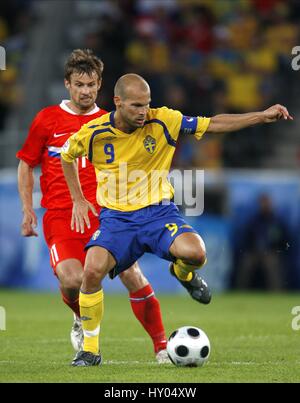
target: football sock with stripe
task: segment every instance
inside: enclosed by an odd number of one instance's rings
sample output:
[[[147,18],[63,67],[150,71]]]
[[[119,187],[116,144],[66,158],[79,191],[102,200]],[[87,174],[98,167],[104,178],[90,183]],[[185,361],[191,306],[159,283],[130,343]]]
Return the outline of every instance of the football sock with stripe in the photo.
[[[79,301],[81,318],[84,335],[84,345],[83,350],[95,354],[99,354],[99,342],[100,324],[102,320],[104,311],[104,294],[102,289],[96,293],[90,294],[85,294],[80,291],[80,296]]]
[[[76,300],[71,300],[64,294],[62,290],[61,291],[62,299],[65,304],[71,309],[78,318],[80,317],[80,311],[79,302],[79,298],[75,299]]]
[[[206,264],[207,260],[206,259],[204,263],[202,266],[198,266],[187,264],[180,259],[177,259],[175,263],[174,264],[174,271],[178,279],[182,281],[191,281],[193,277],[193,271],[194,271],[202,267]]]
[[[160,304],[158,300],[155,296],[154,292],[150,284],[135,292],[131,292],[129,295],[130,300],[132,309],[136,317],[150,336],[153,342],[155,354],[156,353],[166,348],[167,341],[161,315]]]

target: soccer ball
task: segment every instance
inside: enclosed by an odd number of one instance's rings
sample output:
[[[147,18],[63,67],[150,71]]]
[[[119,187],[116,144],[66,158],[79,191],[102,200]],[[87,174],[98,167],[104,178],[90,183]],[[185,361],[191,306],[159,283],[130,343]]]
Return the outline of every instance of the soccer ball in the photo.
[[[170,336],[168,340],[167,347],[167,352],[169,357],[173,364],[177,366],[198,367],[202,366],[208,359],[210,352],[210,343],[208,338],[204,331],[196,327],[192,326],[184,326],[174,331]]]

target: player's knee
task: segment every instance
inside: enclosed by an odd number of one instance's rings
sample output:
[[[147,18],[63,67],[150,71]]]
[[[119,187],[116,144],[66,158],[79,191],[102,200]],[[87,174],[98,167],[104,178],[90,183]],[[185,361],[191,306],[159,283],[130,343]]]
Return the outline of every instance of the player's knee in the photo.
[[[203,241],[201,240],[203,242],[198,242],[198,239],[197,242],[186,243],[182,251],[182,259],[186,262],[193,265],[197,266],[201,266],[205,263],[206,259],[206,249]]]
[[[75,290],[78,289],[79,291],[82,282],[83,276],[83,270],[75,270],[75,269],[71,267],[66,266],[57,271],[57,273],[61,287],[65,289]]]
[[[176,240],[170,249],[171,254],[176,258],[182,260],[188,264],[193,265],[200,267],[206,262],[206,249],[205,244],[203,240],[200,236],[196,234],[186,233],[188,234],[184,234],[177,239]]]
[[[98,247],[89,249],[86,259],[84,270],[83,280],[82,285],[82,289],[89,290],[99,286],[104,278],[109,272],[115,266],[116,262],[112,255],[106,250]]]
[[[203,266],[205,264],[206,260],[207,259],[205,250],[198,250],[195,254],[194,258],[195,258],[196,265],[199,266]]]
[[[191,248],[185,255],[184,260],[187,262],[196,266],[203,266],[206,260],[206,254],[205,250],[197,248],[193,249]]]
[[[99,262],[93,259],[87,262],[86,263],[84,270],[84,279],[86,283],[90,284],[94,284],[94,285],[102,281],[109,270],[106,260],[99,261]]]
[[[200,267],[204,265],[206,261],[206,249],[205,244],[202,238],[198,237],[191,245],[190,250],[190,254],[189,258],[190,258],[192,263]]]
[[[87,265],[86,264],[84,271],[84,277],[87,283],[94,284],[100,281],[101,281],[102,277],[105,277],[102,275],[104,267],[100,264],[96,265],[91,264]]]

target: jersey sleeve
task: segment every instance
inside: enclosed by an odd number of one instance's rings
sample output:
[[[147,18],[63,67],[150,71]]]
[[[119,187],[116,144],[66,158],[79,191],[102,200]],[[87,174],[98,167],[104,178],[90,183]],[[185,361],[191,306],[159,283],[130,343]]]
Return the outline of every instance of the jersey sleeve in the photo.
[[[202,117],[195,117],[183,116],[182,119],[180,130],[180,134],[185,135],[194,135],[197,140],[200,140],[203,136],[204,134],[207,130],[210,122],[210,118]]]
[[[84,156],[88,156],[89,145],[92,134],[91,128],[89,129],[87,124],[82,126],[82,128],[76,133],[71,136],[64,145],[62,149],[61,158],[70,163],[74,161],[78,158]]]
[[[26,162],[29,166],[34,167],[40,164],[45,147],[48,138],[50,133],[49,128],[46,126],[44,118],[44,112],[42,111],[37,114],[32,123],[27,137],[23,146],[16,154],[17,158],[22,160]]]
[[[165,134],[169,136],[171,142],[177,142],[179,135],[194,135],[198,141],[200,140],[206,131],[208,127],[210,122],[210,118],[202,117],[196,117],[184,116],[180,111],[174,110],[164,107],[163,107],[158,110],[157,116],[165,123]]]

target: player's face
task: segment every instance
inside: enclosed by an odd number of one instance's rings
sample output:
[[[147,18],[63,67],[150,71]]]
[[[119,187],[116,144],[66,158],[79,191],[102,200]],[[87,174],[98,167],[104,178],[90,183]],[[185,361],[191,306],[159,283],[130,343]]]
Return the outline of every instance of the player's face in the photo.
[[[93,72],[92,75],[84,74],[73,73],[70,78],[70,81],[65,81],[65,85],[69,92],[71,101],[78,109],[82,110],[87,111],[93,107],[95,103],[101,83],[96,72]]]
[[[150,105],[151,100],[150,93],[147,91],[136,96],[136,93],[129,93],[126,98],[122,99],[119,97],[115,97],[115,102],[118,110],[124,127],[123,130],[128,131],[133,131],[143,126],[145,122]]]

